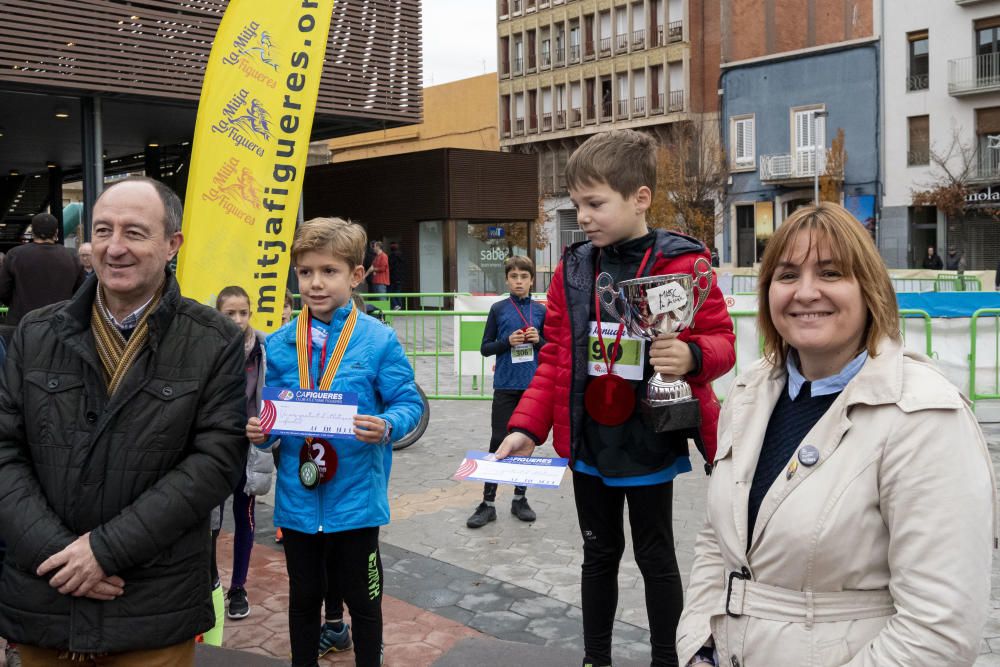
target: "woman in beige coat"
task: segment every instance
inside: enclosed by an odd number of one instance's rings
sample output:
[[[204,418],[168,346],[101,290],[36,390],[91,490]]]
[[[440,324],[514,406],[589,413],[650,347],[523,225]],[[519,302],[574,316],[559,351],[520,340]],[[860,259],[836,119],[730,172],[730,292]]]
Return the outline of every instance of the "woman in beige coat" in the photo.
[[[737,378],[723,406],[715,468],[709,485],[707,523],[698,537],[685,610],[678,628],[677,643],[680,665],[717,664],[727,667],[939,667],[973,665],[988,614],[996,484],[986,444],[966,401],[925,356],[902,350],[895,295],[883,264],[865,229],[842,207],[826,203],[798,210],[776,231],[765,253],[759,279],[760,322],[766,357]]]

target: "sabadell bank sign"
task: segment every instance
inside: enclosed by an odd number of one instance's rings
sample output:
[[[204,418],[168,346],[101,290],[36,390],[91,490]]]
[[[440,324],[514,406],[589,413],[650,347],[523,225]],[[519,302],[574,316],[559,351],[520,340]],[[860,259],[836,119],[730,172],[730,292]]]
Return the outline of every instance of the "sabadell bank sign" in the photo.
[[[984,189],[967,193],[965,201],[965,208],[990,207],[1000,207],[1000,185],[998,185],[998,189],[994,190],[992,186],[989,186]]]

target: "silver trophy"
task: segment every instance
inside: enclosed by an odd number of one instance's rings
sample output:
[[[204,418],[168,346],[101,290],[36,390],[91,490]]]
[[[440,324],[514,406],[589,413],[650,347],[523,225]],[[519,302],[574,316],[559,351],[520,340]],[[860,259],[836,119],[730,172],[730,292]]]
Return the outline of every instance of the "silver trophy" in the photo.
[[[710,263],[701,256],[694,263],[694,274],[667,274],[625,280],[615,284],[611,274],[602,273],[597,277],[595,285],[601,303],[622,323],[630,334],[650,341],[660,334],[682,331],[690,326],[696,314],[706,300],[712,285],[713,275]],[[682,378],[668,378],[657,372],[647,381],[647,396],[640,403],[641,414],[647,425],[656,433],[698,427],[702,421],[698,400],[692,396],[691,386]]]

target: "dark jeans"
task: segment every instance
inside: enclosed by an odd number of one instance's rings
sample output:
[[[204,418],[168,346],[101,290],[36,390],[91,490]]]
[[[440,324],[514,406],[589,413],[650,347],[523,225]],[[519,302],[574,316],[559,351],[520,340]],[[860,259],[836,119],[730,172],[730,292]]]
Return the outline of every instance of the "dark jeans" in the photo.
[[[401,309],[405,308],[405,297],[391,297],[390,302],[393,309],[397,309],[397,305]],[[401,293],[404,291],[401,283],[396,282],[392,282],[389,287],[389,293]]]
[[[378,527],[326,534],[309,534],[283,528],[284,546],[289,584],[289,628],[293,667],[316,667],[318,663],[318,649],[321,626],[320,610],[325,598],[324,578],[334,576],[352,617],[355,658],[357,667],[375,667],[379,666],[382,640],[382,601],[383,572],[378,546]]]
[[[507,425],[525,390],[495,390],[492,405],[491,421],[492,435],[489,447],[489,453],[495,453],[507,434]],[[484,501],[494,502],[498,485],[494,483],[484,483]],[[527,487],[517,486],[514,491],[515,495],[524,495]]]
[[[245,472],[232,496],[234,521],[233,566],[230,588],[245,587],[252,549],[254,545],[255,523],[255,497],[246,495],[244,491],[246,483]],[[222,506],[223,515],[225,508],[225,501]]]
[[[574,494],[584,546],[584,558],[581,581],[585,649],[587,657],[599,664],[611,664],[612,631],[618,600],[618,569],[625,545],[623,526],[624,502],[628,501],[630,525],[636,562],[643,577],[651,638],[653,667],[677,667],[675,634],[683,604],[683,589],[674,550],[672,530],[672,483],[634,487],[609,487],[599,477],[573,472]]]

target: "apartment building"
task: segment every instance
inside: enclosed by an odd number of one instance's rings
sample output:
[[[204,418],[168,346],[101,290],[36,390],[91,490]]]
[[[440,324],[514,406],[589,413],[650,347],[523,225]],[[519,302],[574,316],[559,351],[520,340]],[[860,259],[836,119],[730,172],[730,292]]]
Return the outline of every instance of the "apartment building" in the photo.
[[[885,22],[883,74],[884,108],[884,152],[885,194],[882,211],[883,254],[890,266],[919,268],[929,246],[934,246],[947,263],[949,249],[954,249],[969,270],[992,270],[1000,260],[1000,225],[992,213],[1000,207],[1000,3],[995,0],[939,0],[932,3],[885,0]],[[971,189],[961,213],[949,217],[934,207],[913,206],[913,193],[944,181],[942,163]]]
[[[547,215],[548,248],[537,255],[542,289],[564,246],[580,239],[575,213],[567,197],[564,170],[569,155],[591,134],[614,127],[637,129],[665,138],[673,124],[709,116],[714,120],[716,111],[719,53],[719,3],[694,0],[497,0],[500,145],[504,150],[538,155],[539,189]]]
[[[763,0],[722,0],[721,124],[730,168],[720,254],[723,264],[748,268],[758,263],[774,230],[797,208],[813,201],[816,178],[832,179],[843,203],[874,236],[877,226],[879,187],[879,0],[804,0],[796,4]],[[847,163],[826,162],[827,152],[840,130]]]

